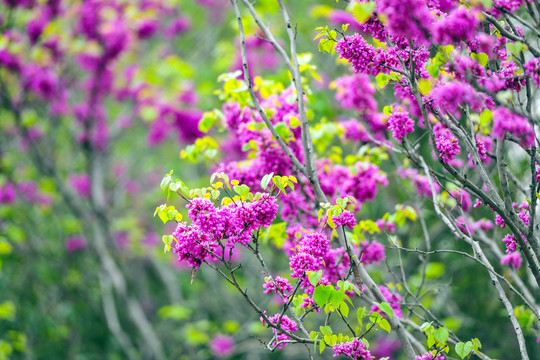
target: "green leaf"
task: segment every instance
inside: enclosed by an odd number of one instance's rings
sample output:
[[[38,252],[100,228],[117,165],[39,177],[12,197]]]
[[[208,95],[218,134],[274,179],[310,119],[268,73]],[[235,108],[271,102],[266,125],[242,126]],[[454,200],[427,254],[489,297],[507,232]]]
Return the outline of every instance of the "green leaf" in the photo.
[[[471,53],[471,57],[479,63],[480,63],[482,67],[485,67],[487,64],[489,59],[487,54],[483,53]]]
[[[378,323],[381,328],[389,333],[391,332],[391,327],[388,321],[384,318],[380,318],[380,321],[379,319]]]
[[[316,287],[313,294],[313,298],[315,302],[319,307],[323,307],[330,297],[331,289],[329,289],[325,286],[321,285],[321,286]]]
[[[427,338],[427,342],[428,348],[431,348],[434,344],[435,346],[436,341],[433,334],[429,334]]]
[[[439,329],[435,331],[433,335],[434,335],[435,339],[438,341],[441,346],[447,342],[449,336],[449,332],[444,328],[439,328]]]
[[[485,127],[488,126],[491,122],[493,118],[493,114],[491,110],[487,110],[487,109],[481,112],[479,119],[479,123],[481,127]]]
[[[440,277],[444,272],[445,268],[444,264],[436,262],[432,262],[434,263],[429,263],[426,268],[426,278],[428,279],[432,279]]]
[[[390,318],[392,318],[394,314],[393,310],[389,304],[385,302],[382,303],[377,306]]]
[[[339,310],[341,313],[345,318],[348,318],[349,313],[349,309],[348,305],[344,302],[342,302],[339,306]]]
[[[301,124],[300,120],[296,117],[295,116],[291,116],[289,121],[289,125],[291,129],[295,129],[299,127]]]
[[[275,125],[275,127],[276,133],[286,142],[288,142],[290,138],[291,134],[291,132],[289,128],[285,123],[281,122],[280,122]]]
[[[376,77],[375,79],[377,84],[380,88],[383,88],[387,86],[390,80],[390,78],[387,74],[381,73],[379,73]]]
[[[185,320],[189,318],[192,312],[190,309],[179,305],[168,305],[161,307],[158,311],[158,316],[163,319],[170,319],[180,321]]]
[[[310,272],[309,276],[308,276],[310,284],[315,287],[316,286],[317,286],[323,274],[322,270],[320,270],[316,272]]]
[[[333,332],[330,326],[320,326],[320,330],[321,334],[325,335],[326,336],[332,335]]]
[[[274,174],[273,172],[264,176],[261,182],[261,186],[264,190],[268,186]]]
[[[356,2],[351,2],[347,8],[347,9],[355,18],[359,23],[363,23],[367,21],[375,9],[375,1],[371,1],[362,3]]]
[[[340,290],[332,290],[330,296],[329,301],[335,308],[339,308],[340,305],[343,301],[345,295],[344,290],[343,292],[341,288]]]
[[[310,340],[315,340],[318,334],[316,331],[311,331],[310,334]]]
[[[326,346],[326,343],[323,341],[321,341],[319,345],[320,351],[321,354],[324,350]]]
[[[357,309],[357,317],[359,325],[362,326],[363,320],[367,312],[366,308],[364,307],[362,307]]]
[[[198,127],[200,131],[205,133],[208,132],[218,119],[218,118],[214,112],[205,112],[199,122]]]
[[[456,353],[463,359],[464,358],[470,354],[473,348],[473,345],[471,341],[469,341],[466,343],[460,342],[456,344],[455,349]]]
[[[151,122],[155,120],[157,118],[158,114],[157,110],[154,107],[150,106],[145,106],[141,108],[140,114],[141,118],[145,121],[147,122]]]

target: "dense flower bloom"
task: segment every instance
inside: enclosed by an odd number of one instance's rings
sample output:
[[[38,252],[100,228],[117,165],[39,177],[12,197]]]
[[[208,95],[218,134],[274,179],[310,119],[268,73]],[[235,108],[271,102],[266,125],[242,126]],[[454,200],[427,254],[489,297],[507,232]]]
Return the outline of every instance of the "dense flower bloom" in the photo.
[[[355,119],[349,119],[351,120],[344,121],[339,124],[344,128],[345,132],[345,139],[353,141],[367,142],[371,140],[370,139],[365,127],[362,123]]]
[[[434,37],[435,41],[444,44],[451,44],[462,41],[471,41],[474,37],[479,21],[476,12],[468,9],[464,6],[460,6],[452,11],[436,23],[434,30]]]
[[[86,246],[86,242],[84,238],[76,236],[74,236],[66,239],[65,243],[65,247],[67,251],[71,253],[76,251],[79,250],[83,250]]]
[[[337,217],[333,217],[333,219],[334,223],[338,226],[346,226],[350,228],[351,229],[353,229],[357,222],[354,216],[351,212],[345,210]]]
[[[273,316],[267,318],[270,323],[280,326],[284,330],[291,333],[298,331],[298,328],[296,322],[292,320],[285,314],[282,318],[280,313],[278,313]],[[274,347],[279,341],[287,340],[291,338],[275,328],[272,328],[273,333],[277,336],[277,341],[273,343]],[[286,343],[282,343],[278,345],[278,349],[282,349],[282,347],[287,345]],[[261,320],[264,326],[266,326],[265,320],[261,316]]]
[[[524,64],[523,66],[527,75],[530,75],[533,81],[537,87],[540,87],[540,58],[533,58]]]
[[[435,358],[435,355],[431,353],[424,353],[426,354],[417,355],[415,360],[443,360],[446,358],[440,354],[438,354]]]
[[[226,357],[230,355],[234,352],[234,338],[224,335],[218,335],[210,341],[209,345],[212,352],[215,357],[220,358]]]
[[[487,154],[493,150],[493,143],[491,138],[486,136],[476,135],[476,146],[480,160],[488,165],[491,161],[491,157]],[[470,164],[472,164],[472,158],[471,154],[469,154]]]
[[[76,190],[76,191],[81,197],[86,198],[90,195],[91,189],[91,185],[89,176],[86,174],[74,174],[69,177],[69,182],[72,188]]]
[[[442,110],[450,113],[455,114],[459,106],[467,104],[475,111],[479,111],[483,109],[484,103],[482,97],[478,95],[470,85],[456,82],[447,82],[434,88],[431,94],[434,103],[433,107],[436,108],[438,107]]]
[[[301,241],[300,246],[300,251],[306,253],[310,254],[316,257],[322,257],[326,255],[330,248],[330,240],[322,233],[317,232],[315,233],[309,233],[304,236]]]
[[[434,16],[428,8],[425,0],[411,0],[407,1],[395,0],[381,0],[377,2],[376,12],[384,14],[387,18],[387,22],[385,25],[391,35],[398,37],[411,38],[414,40],[421,40],[425,39],[427,33],[431,32],[432,25],[435,19]]]
[[[341,185],[339,193],[344,194],[350,194],[360,203],[370,200],[373,200],[378,190],[377,185],[388,185],[388,181],[386,175],[382,174],[377,166],[370,163],[358,163],[358,172],[349,178],[344,180],[343,184]]]
[[[371,353],[367,350],[366,346],[362,341],[357,338],[355,338],[350,341],[336,344],[333,348],[334,353],[333,357],[338,357],[342,355],[345,355],[352,359],[357,360],[371,360],[372,358]]]
[[[521,7],[525,0],[494,0],[493,5],[496,7],[502,8],[509,12],[513,12]]]
[[[452,132],[441,123],[437,123],[434,128],[436,147],[444,163],[448,163],[455,159],[455,158],[460,152],[461,148],[458,141],[454,136]]]
[[[506,253],[512,253],[516,251],[517,249],[517,243],[513,234],[508,234],[501,240],[505,243],[506,247]]]
[[[270,195],[266,194],[262,195],[260,199],[253,203],[251,205],[254,215],[254,220],[253,224],[257,227],[262,227],[266,228],[270,226],[277,215],[278,207],[276,198]]]
[[[495,224],[499,226],[500,224],[501,229],[503,229],[505,228],[504,219],[498,214],[496,214],[495,219]]]
[[[4,203],[5,204],[10,204],[16,201],[17,197],[17,190],[15,185],[10,183],[8,183],[0,187],[0,204]]]
[[[376,102],[373,96],[375,92],[375,90],[368,76],[363,74],[357,74],[349,76],[343,76],[335,80],[336,96],[336,100],[338,100],[345,109],[355,109],[360,114],[370,114],[375,112],[377,108]]]
[[[389,128],[392,132],[393,137],[399,142],[403,140],[408,133],[412,133],[414,130],[414,122],[409,116],[408,111],[398,110],[393,112],[388,118],[388,124]]]
[[[515,269],[520,268],[522,263],[522,258],[519,252],[514,252],[503,256],[500,261],[501,265],[509,265],[513,267]]]
[[[526,147],[530,147],[534,145],[535,141],[534,129],[530,122],[524,117],[514,113],[504,107],[499,107],[493,111],[493,136],[503,140],[506,132],[507,132],[513,135],[519,139],[522,146]]]
[[[387,68],[399,68],[399,62],[394,47],[388,50],[384,50],[380,48],[376,48],[366,42],[366,40],[360,35],[356,33],[352,36],[346,36],[338,42],[335,48],[336,52],[340,54],[340,58],[348,60],[356,73],[361,73],[371,75],[376,75],[379,73],[389,73],[391,70]]]
[[[304,277],[307,271],[318,271],[322,265],[322,261],[310,254],[301,252],[291,257],[289,263],[292,270],[291,277],[302,278]]]
[[[361,244],[362,249],[361,253],[359,257],[361,261],[364,265],[369,265],[373,263],[378,263],[385,259],[385,249],[383,245],[378,242],[374,240],[375,241],[369,242],[365,242]]]
[[[276,294],[280,293],[287,297],[293,292],[293,288],[287,279],[276,275],[275,279],[269,277],[265,278],[265,284],[263,284],[264,294],[268,294],[275,291]]]

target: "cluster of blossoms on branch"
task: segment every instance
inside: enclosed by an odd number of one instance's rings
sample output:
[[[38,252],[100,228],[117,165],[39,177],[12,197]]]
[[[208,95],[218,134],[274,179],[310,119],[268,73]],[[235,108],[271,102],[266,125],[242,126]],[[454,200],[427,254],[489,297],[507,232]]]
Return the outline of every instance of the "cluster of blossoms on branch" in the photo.
[[[525,112],[512,97],[531,92],[531,82],[538,87],[540,74],[538,52],[529,43],[520,26],[503,24],[496,19],[514,13],[525,1],[494,1],[494,7],[485,2],[379,0],[374,2],[351,1],[352,16],[339,13],[332,20],[349,23],[355,34],[346,35],[347,26],[342,27],[341,38],[337,38],[338,31],[324,29],[319,49],[337,53],[342,62],[350,65],[353,73],[341,76],[329,84],[339,105],[348,116],[317,121],[310,107],[311,88],[302,93],[302,85],[286,86],[254,76],[243,47],[242,67],[245,80],[238,80],[241,72],[224,75],[224,91],[217,91],[224,105],[201,120],[202,130],[206,133],[215,122],[232,135],[220,145],[226,153],[216,166],[216,170],[257,191],[266,187],[259,181],[273,174],[300,178],[295,190],[277,198],[265,194],[250,202],[242,200],[217,207],[209,199],[195,198],[187,206],[191,225],[181,222],[172,235],[179,258],[196,269],[202,263],[226,258],[237,243],[247,246],[255,239],[254,231],[261,227],[271,227],[274,218],[285,221],[286,240],[276,245],[289,256],[290,278],[268,275],[263,286],[265,294],[276,293],[284,301],[283,313],[260,317],[265,325],[273,325],[273,348],[298,340],[291,333],[299,331],[300,319],[284,315],[292,301],[296,306],[292,316],[302,311],[338,311],[347,325],[348,305],[339,301],[367,291],[381,302],[371,301],[370,316],[384,329],[388,318],[398,330],[404,315],[402,294],[383,285],[352,288],[344,281],[359,268],[385,260],[384,246],[375,240],[368,241],[365,235],[385,232],[399,252],[401,244],[389,235],[408,218],[416,218],[401,208],[393,215],[387,214],[376,221],[358,221],[357,214],[391,181],[381,162],[389,158],[397,168],[398,180],[411,180],[416,195],[429,198],[454,235],[477,248],[473,238],[477,235],[489,240],[488,231],[500,231],[487,218],[475,219],[484,206],[493,212],[495,225],[503,229],[510,225],[512,232],[503,238],[507,254],[499,256],[500,264],[519,269],[528,243],[526,229],[533,220],[533,207],[525,203],[506,208],[511,201],[510,194],[500,199],[489,178],[487,167],[502,168],[501,144],[510,141],[514,150],[534,155],[536,140],[530,109]],[[333,348],[334,356],[346,355],[354,359],[371,359],[371,353],[360,338],[332,340],[332,332],[322,328],[310,340],[317,344],[319,334]],[[443,360],[449,333],[428,345],[433,352],[416,356],[416,360]],[[393,89],[394,102],[381,109],[374,97]],[[353,149],[347,155],[331,146],[344,138]],[[297,78],[307,69],[315,69],[303,53]],[[480,354],[478,343],[474,342],[465,356],[462,347],[455,347],[461,359],[473,351]],[[429,168],[421,156],[421,146],[426,146],[431,157]],[[523,51],[529,48],[535,58],[524,60]],[[350,197],[358,201],[343,207],[343,200]],[[490,272],[492,266],[474,256]],[[409,299],[418,300],[411,290],[407,289]],[[425,284],[425,265],[420,288]],[[472,195],[480,198],[473,206]],[[506,181],[500,173],[499,183]],[[430,231],[423,229],[427,239]]]

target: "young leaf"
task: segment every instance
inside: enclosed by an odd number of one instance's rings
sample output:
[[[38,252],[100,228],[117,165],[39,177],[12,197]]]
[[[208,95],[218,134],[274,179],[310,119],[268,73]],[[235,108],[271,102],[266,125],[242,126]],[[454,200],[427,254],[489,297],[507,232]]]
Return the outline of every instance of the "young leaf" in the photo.
[[[389,333],[391,332],[391,327],[388,321],[384,318],[380,318],[379,322],[378,323],[381,328]]]
[[[389,304],[385,302],[384,302],[380,304],[379,303],[379,308],[390,318],[392,318],[394,314],[393,310]]]

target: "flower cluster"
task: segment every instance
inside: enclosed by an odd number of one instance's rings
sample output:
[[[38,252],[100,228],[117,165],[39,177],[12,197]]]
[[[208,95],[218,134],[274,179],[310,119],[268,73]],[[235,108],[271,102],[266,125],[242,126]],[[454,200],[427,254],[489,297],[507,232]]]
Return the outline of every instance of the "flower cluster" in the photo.
[[[519,252],[512,252],[514,253],[507,254],[502,257],[500,261],[501,265],[509,265],[513,267],[515,269],[520,268],[522,263],[522,258]]]
[[[415,360],[443,360],[446,358],[440,354],[439,353],[436,357],[434,354],[430,353],[424,353],[426,354],[417,355]]]
[[[461,148],[458,141],[454,136],[450,129],[449,129],[441,123],[438,123],[434,126],[433,131],[435,135],[435,141],[438,152],[444,163],[448,163],[455,159],[455,158],[460,152]]]
[[[414,122],[409,116],[408,111],[398,110],[393,112],[388,118],[388,124],[389,128],[392,132],[393,137],[399,142],[403,140],[408,133],[414,132]]]
[[[506,132],[519,139],[521,145],[525,147],[530,147],[535,144],[534,129],[530,122],[524,117],[514,113],[504,107],[499,107],[493,111],[493,136],[503,140]]]
[[[501,240],[505,243],[506,247],[506,253],[512,253],[516,251],[517,249],[517,243],[513,234],[508,234]]]
[[[399,68],[399,61],[394,48],[387,51],[380,48],[376,48],[366,42],[366,40],[360,35],[356,33],[352,36],[346,36],[338,42],[335,48],[341,59],[345,59],[350,62],[355,72],[370,75],[376,75],[380,73],[389,73],[394,68]]]
[[[537,87],[540,87],[540,58],[533,58],[527,62],[523,65],[526,75],[530,75],[533,81]]]
[[[332,217],[334,222],[337,226],[345,226],[351,228],[349,229],[353,229],[357,222],[353,214],[349,211],[345,210],[346,211],[342,211],[340,215],[336,217]]]
[[[260,227],[268,227],[276,216],[278,208],[275,198],[265,193],[258,200],[251,202],[234,202],[226,206],[216,208],[213,202],[205,198],[195,198],[185,207],[189,209],[188,216],[192,221],[189,226],[184,222],[179,223],[172,235],[176,241],[173,251],[179,255],[179,261],[186,261],[189,266],[198,268],[202,262],[209,260],[214,261],[216,256],[223,251],[225,256],[233,249],[236,243],[245,245],[251,241],[252,231]]]
[[[376,241],[366,242],[361,243],[361,252],[359,257],[364,265],[369,265],[374,263],[378,263],[385,259],[385,249],[383,245]]]
[[[272,292],[277,293],[275,294],[281,293],[284,297],[288,297],[293,291],[293,288],[288,279],[276,275],[275,279],[269,277],[265,278],[265,284],[263,284],[264,294],[268,294]]]
[[[278,313],[268,318],[269,322],[275,325],[279,326],[284,330],[291,333],[298,331],[297,323],[286,316],[288,315],[283,315],[281,318],[281,314]],[[279,347],[277,348],[282,349],[282,347],[287,345],[287,343],[279,343],[282,341],[291,339],[290,337],[282,332],[272,327],[272,330],[277,339],[272,345]],[[261,316],[261,321],[263,324],[263,326],[267,326],[265,320]]]
[[[359,338],[355,338],[350,341],[334,345],[333,349],[334,353],[333,357],[338,357],[342,355],[345,355],[354,360],[371,360],[372,358],[371,353],[367,349],[365,343],[358,339]]]
[[[373,96],[375,92],[375,90],[368,76],[364,74],[354,74],[356,75],[344,76],[336,79],[334,83],[336,89],[336,93],[335,97],[345,109],[355,109],[360,114],[371,114],[376,112],[377,106],[376,102]]]

